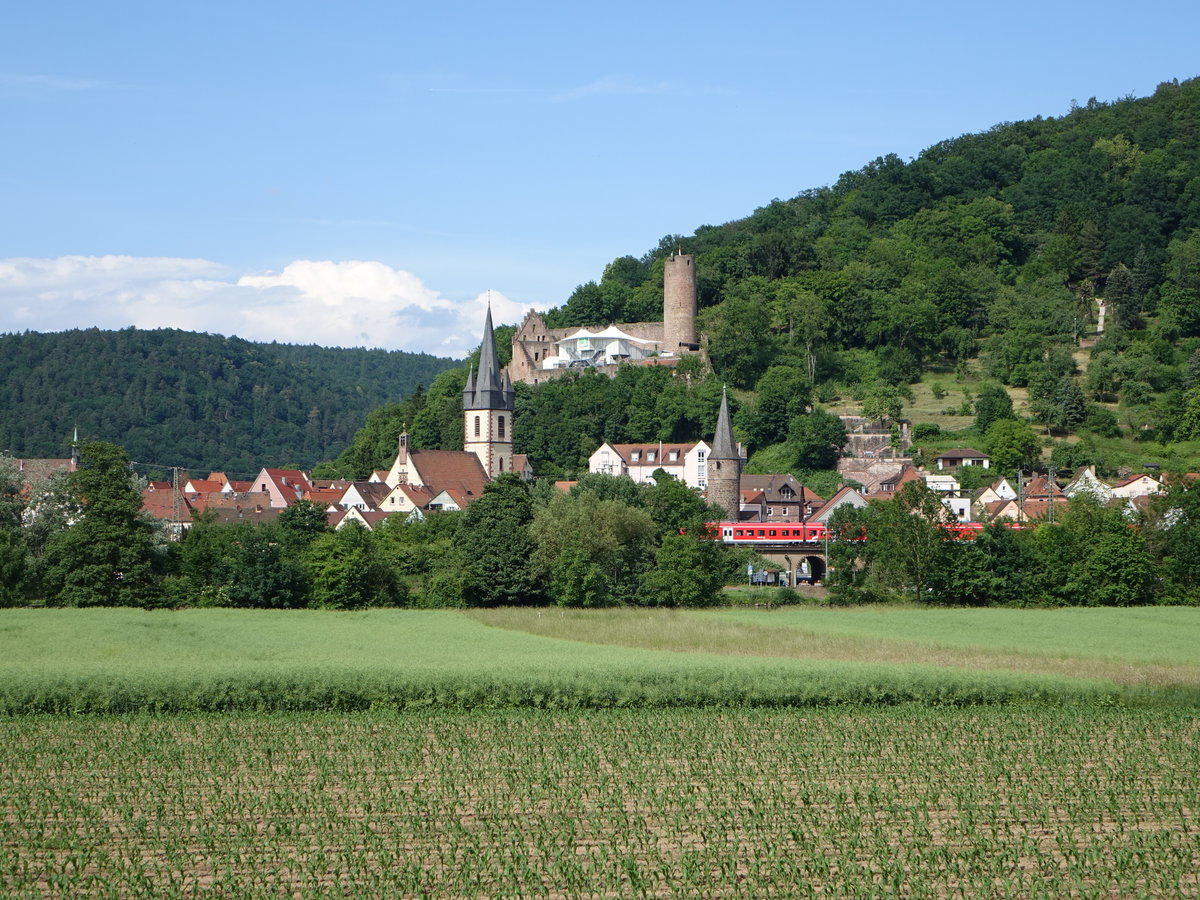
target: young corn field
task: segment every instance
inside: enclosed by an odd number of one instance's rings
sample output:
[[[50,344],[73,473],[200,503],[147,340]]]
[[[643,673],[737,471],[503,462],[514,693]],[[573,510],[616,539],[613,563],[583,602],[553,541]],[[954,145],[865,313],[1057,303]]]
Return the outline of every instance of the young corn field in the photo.
[[[1200,895],[1200,725],[1187,709],[1108,709],[1092,705],[943,708],[903,705],[888,708],[562,711],[506,710],[105,717],[28,716],[0,719],[0,895],[17,898],[72,897],[708,896],[717,897],[1178,897]]]

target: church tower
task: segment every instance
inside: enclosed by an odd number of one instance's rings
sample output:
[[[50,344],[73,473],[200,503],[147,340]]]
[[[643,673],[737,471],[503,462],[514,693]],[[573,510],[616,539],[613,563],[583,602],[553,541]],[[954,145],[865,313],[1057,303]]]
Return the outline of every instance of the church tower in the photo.
[[[737,521],[740,510],[740,481],[742,460],[738,446],[733,436],[726,393],[724,389],[711,452],[708,459],[708,483],[707,494],[708,500],[724,509],[729,521]]]
[[[489,305],[485,322],[478,371],[470,370],[463,394],[464,426],[464,450],[476,454],[490,479],[512,470],[512,426],[514,402],[514,392],[506,370],[501,373],[496,354],[491,311]]]

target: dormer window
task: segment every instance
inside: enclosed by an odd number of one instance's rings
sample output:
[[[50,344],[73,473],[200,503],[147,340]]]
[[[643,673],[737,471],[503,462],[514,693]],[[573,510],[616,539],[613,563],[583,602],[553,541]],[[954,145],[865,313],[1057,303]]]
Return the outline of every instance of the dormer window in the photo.
[[[640,461],[641,455],[640,451],[635,450],[631,452],[631,461],[636,462]]]
[[[670,450],[669,453],[669,461],[674,462],[678,462],[679,455],[677,450]]]

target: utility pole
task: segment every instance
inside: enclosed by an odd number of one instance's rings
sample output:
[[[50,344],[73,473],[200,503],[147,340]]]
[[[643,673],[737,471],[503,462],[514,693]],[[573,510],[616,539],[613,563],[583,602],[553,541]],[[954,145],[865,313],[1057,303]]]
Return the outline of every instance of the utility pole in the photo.
[[[180,523],[182,508],[179,482],[180,478],[180,467],[171,467],[172,477],[171,485],[172,497],[172,523],[170,531],[173,539],[177,541],[182,539],[182,527]]]

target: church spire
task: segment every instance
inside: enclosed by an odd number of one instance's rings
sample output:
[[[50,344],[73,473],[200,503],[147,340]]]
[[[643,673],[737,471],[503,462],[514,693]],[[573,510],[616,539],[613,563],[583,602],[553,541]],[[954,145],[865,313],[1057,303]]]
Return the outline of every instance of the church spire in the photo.
[[[741,459],[732,430],[726,392],[723,387],[722,398],[710,458],[723,459]]]
[[[491,309],[489,303],[485,320],[479,360],[479,371],[469,378],[467,388],[464,392],[464,409],[498,410],[513,410],[513,393],[510,383],[501,375],[495,343]],[[466,396],[469,389],[471,396]]]

